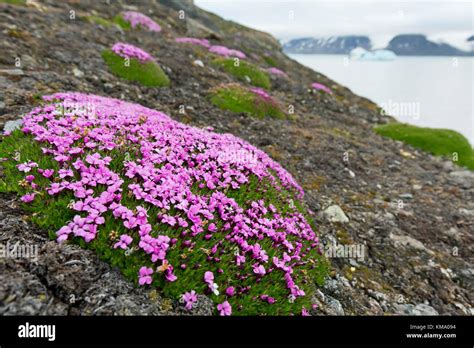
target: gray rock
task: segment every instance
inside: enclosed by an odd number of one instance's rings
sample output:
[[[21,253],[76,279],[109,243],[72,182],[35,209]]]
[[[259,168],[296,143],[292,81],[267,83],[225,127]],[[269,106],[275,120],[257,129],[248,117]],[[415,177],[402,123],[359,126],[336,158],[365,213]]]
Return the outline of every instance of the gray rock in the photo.
[[[72,71],[75,77],[76,77],[80,78],[84,76],[84,72],[79,69],[75,67],[75,68],[72,69]]]
[[[198,300],[194,305],[191,314],[200,316],[203,315],[209,316],[213,314],[215,306],[211,299],[208,297],[204,295],[198,295]]]
[[[0,88],[3,89],[7,88],[7,87],[10,83],[8,79],[7,81],[7,78],[3,76],[2,77],[0,73]]]
[[[406,315],[420,316],[423,315],[439,315],[439,313],[432,307],[428,305],[424,304],[412,305],[414,304],[399,304],[397,303],[393,305],[395,309],[395,314]]]
[[[446,235],[450,237],[456,239],[454,240],[461,241],[462,239],[462,233],[455,227],[451,227],[450,229],[444,232]]]
[[[338,284],[337,280],[333,279],[328,279],[325,281],[324,288],[324,289],[330,293],[332,293],[336,292],[338,288]]]
[[[341,303],[336,299],[328,295],[325,296],[325,301],[327,312],[330,315],[345,315],[345,313]]]
[[[450,171],[454,170],[454,166],[453,162],[448,160],[449,161],[444,161],[442,165],[443,169],[444,170],[446,171]]]
[[[411,247],[420,250],[429,251],[424,245],[423,243],[410,236],[401,235],[397,235],[392,233],[389,233],[389,238],[393,241],[395,245],[400,245]]]
[[[460,214],[466,217],[474,217],[474,210],[464,209],[466,208],[460,208],[459,211]]]
[[[461,170],[457,171],[454,171],[449,174],[449,181],[460,186],[464,188],[469,188],[474,187],[474,172],[467,170]]]
[[[32,69],[38,66],[38,65],[35,59],[29,55],[21,55],[21,65],[27,69]]]
[[[18,120],[8,121],[6,122],[4,126],[4,131],[7,132],[11,132],[17,129],[20,129],[22,124],[22,119],[16,119]]]
[[[221,39],[221,37],[217,32],[193,19],[188,17],[186,20],[187,30],[186,34],[191,37],[200,37],[217,39]]]
[[[350,221],[349,220],[342,209],[337,205],[333,205],[326,208],[323,212],[323,214],[329,221],[334,222],[346,223]]]
[[[186,315],[205,316],[209,316],[214,314],[216,307],[210,298],[201,294],[197,294],[197,302],[194,303],[192,309],[188,310],[184,308],[184,304],[181,300],[176,302],[175,310],[178,315]]]
[[[349,173],[350,177],[353,178],[355,177],[355,173],[351,170],[347,168],[344,168],[345,171]]]
[[[383,301],[388,302],[389,300],[389,298],[387,294],[377,291],[376,291],[369,289],[368,291],[369,295],[378,301]]]
[[[204,62],[203,64],[202,60],[195,60],[193,63],[195,66],[204,67]]]
[[[24,74],[23,70],[21,69],[0,69],[0,75],[13,76],[23,76]]]
[[[402,193],[404,194],[400,194],[399,197],[403,199],[412,199],[413,197],[413,195],[409,193]]]
[[[354,259],[349,259],[349,264],[354,267],[358,267],[360,266],[358,262]]]

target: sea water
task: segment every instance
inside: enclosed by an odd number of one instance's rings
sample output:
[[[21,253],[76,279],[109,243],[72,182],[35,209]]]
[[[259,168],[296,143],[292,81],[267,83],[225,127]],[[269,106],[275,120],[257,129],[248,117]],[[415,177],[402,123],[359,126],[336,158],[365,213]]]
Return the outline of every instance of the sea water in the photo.
[[[474,89],[474,57],[398,57],[392,61],[364,61],[350,60],[346,55],[323,55],[289,54],[296,61],[321,73],[352,90],[356,94],[366,97],[375,102],[385,110],[387,114],[394,116],[397,120],[419,126],[427,127],[452,129],[462,133],[474,146],[474,113],[473,109]]]

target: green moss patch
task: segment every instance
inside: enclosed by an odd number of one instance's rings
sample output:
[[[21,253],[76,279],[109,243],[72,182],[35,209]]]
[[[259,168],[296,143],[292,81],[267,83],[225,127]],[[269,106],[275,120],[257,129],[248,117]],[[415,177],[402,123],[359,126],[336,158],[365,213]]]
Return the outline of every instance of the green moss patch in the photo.
[[[99,16],[93,15],[88,15],[90,16],[81,17],[87,22],[96,24],[101,25],[105,27],[109,27],[114,25],[116,24],[112,21]]]
[[[265,62],[271,67],[277,67],[278,65],[278,64],[275,58],[270,55],[263,55],[262,57]]]
[[[113,21],[123,29],[126,30],[130,30],[132,27],[130,23],[123,18],[121,14],[119,14],[115,16]]]
[[[170,82],[168,77],[156,62],[152,61],[143,63],[138,60],[133,58],[129,60],[129,66],[125,65],[126,60],[110,50],[105,50],[101,53],[103,58],[112,73],[127,80],[138,82],[143,85],[149,87],[156,87],[169,86]]]
[[[375,131],[379,134],[393,139],[402,141],[412,146],[431,153],[438,156],[445,156],[452,160],[456,152],[458,160],[455,163],[468,168],[474,171],[474,151],[467,139],[456,131],[445,129],[424,128],[406,124],[398,123],[393,123],[376,127]]]
[[[263,71],[257,66],[241,59],[237,60],[237,58],[218,58],[213,61],[214,65],[218,67],[242,81],[247,82],[247,76],[250,80],[250,84],[267,89],[271,89],[271,84],[270,79],[267,73]]]
[[[24,5],[26,4],[26,0],[0,0],[0,3],[3,3],[15,5]]]
[[[237,84],[230,84],[228,85],[220,86],[212,90],[211,91],[211,102],[218,107],[222,109],[238,113],[242,112],[247,113],[255,117],[262,118],[266,116],[282,119],[287,117],[278,104],[274,99],[267,99],[257,95],[248,89]]]

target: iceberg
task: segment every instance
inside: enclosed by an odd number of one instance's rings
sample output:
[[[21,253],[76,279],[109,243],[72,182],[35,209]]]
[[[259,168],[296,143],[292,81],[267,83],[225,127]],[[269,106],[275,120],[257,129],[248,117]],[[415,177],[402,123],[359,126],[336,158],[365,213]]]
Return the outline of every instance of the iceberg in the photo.
[[[353,49],[349,54],[350,59],[357,60],[365,60],[386,61],[390,61],[395,59],[397,55],[393,52],[389,50],[379,50],[369,51],[364,49],[360,47],[356,47],[358,48]]]

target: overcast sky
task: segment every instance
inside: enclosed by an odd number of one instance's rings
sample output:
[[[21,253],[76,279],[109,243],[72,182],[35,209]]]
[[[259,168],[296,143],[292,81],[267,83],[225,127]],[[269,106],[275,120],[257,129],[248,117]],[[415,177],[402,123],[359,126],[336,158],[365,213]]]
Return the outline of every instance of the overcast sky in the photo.
[[[323,37],[337,35],[368,35],[376,47],[384,47],[393,36],[403,33],[419,33],[426,34],[430,39],[447,42],[462,48],[467,48],[466,38],[473,34],[474,0],[441,0],[437,1],[427,0],[395,1],[375,0],[236,0],[195,0],[196,4],[202,8],[215,13],[223,17],[257,29],[269,32],[279,39],[285,41],[292,38],[305,37]]]

